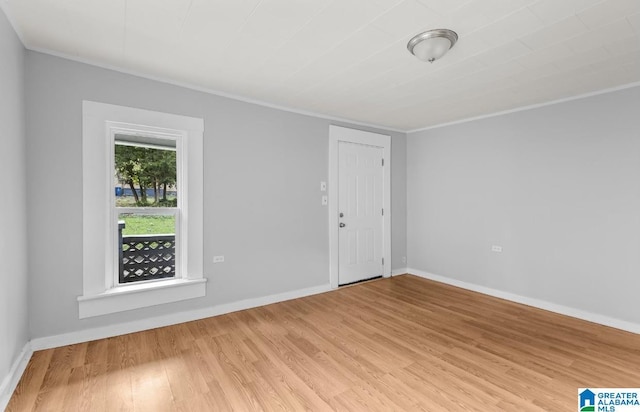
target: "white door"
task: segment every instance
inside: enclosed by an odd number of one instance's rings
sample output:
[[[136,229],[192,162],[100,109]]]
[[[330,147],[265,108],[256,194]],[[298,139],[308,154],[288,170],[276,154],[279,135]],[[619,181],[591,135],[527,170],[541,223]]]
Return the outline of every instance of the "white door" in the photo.
[[[340,141],[338,147],[338,182],[339,242],[339,284],[343,285],[383,275],[383,195],[383,148],[380,147]]]

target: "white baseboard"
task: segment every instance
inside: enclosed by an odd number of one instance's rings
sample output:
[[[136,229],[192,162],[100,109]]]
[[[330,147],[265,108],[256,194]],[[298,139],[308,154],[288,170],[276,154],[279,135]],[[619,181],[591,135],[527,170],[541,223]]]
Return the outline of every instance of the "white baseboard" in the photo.
[[[516,294],[462,281],[414,269],[408,268],[407,273],[428,279],[495,297],[526,305],[591,322],[619,329],[637,334],[640,334],[640,324],[626,321],[615,318],[578,309]]]
[[[33,352],[30,342],[27,342],[13,364],[7,376],[2,381],[0,385],[0,410],[5,410],[15,389],[27,366]]]
[[[36,338],[31,341],[31,350],[42,350],[100,339],[187,322],[238,311],[294,299],[326,292],[331,290],[330,284],[319,286],[250,299],[199,309],[140,320],[102,327],[82,330],[53,336]]]
[[[409,273],[409,270],[411,269],[405,268],[401,268],[399,269],[393,269],[391,272],[391,276],[396,276]]]

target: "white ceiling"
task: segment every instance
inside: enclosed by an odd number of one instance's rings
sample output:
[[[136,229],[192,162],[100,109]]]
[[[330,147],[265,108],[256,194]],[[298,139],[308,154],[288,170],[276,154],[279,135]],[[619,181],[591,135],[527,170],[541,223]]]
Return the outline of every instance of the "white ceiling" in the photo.
[[[52,53],[145,75],[281,106],[403,130],[411,130],[578,95],[640,81],[640,0],[0,0],[27,48]],[[448,28],[458,32],[459,42],[444,58],[432,64],[419,61],[408,52],[405,45],[413,35],[432,28]]]

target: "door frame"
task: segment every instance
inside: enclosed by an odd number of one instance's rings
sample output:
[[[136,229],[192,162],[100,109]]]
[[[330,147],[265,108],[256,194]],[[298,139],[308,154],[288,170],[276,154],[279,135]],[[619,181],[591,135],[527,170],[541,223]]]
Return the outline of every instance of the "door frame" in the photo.
[[[383,149],[384,164],[383,169],[383,207],[384,211],[382,237],[382,256],[384,260],[383,271],[383,277],[391,277],[391,214],[390,187],[391,181],[390,177],[391,163],[391,136],[338,126],[330,124],[329,133],[329,193],[328,202],[329,220],[330,284],[331,288],[336,289],[339,283],[339,239],[338,226],[339,222],[338,211],[339,204],[338,191],[339,142],[353,143],[379,147]]]

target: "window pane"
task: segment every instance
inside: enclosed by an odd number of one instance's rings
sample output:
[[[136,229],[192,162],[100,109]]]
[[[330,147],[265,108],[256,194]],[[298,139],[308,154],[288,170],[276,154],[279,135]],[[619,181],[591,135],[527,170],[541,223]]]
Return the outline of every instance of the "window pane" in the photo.
[[[175,140],[147,138],[135,136],[116,135],[114,159],[114,177],[116,200],[114,204],[118,207],[177,207],[177,183],[176,150]]]
[[[157,279],[175,277],[175,236],[176,220],[174,215],[122,214],[118,215],[119,283],[127,283]]]

